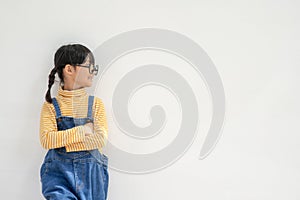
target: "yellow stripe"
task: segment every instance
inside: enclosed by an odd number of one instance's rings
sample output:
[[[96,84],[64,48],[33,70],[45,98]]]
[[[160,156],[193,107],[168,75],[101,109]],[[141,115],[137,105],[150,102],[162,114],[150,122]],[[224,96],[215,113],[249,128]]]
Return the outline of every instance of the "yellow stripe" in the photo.
[[[104,105],[101,99],[95,96],[94,101],[92,116],[94,117],[94,134],[98,134],[92,136],[88,138],[84,136],[84,130],[83,126],[77,126],[73,128],[66,130],[62,131],[58,131],[55,116],[55,110],[53,104],[46,102],[43,104],[40,116],[40,138],[41,144],[44,148],[49,149],[61,147],[65,146],[68,151],[77,151],[95,149],[101,149],[105,143],[105,141],[107,138],[108,128],[105,110]],[[66,96],[58,95],[57,99],[61,112],[62,116],[71,116],[77,118],[82,118],[87,117],[88,105],[88,95],[85,93],[79,96]]]

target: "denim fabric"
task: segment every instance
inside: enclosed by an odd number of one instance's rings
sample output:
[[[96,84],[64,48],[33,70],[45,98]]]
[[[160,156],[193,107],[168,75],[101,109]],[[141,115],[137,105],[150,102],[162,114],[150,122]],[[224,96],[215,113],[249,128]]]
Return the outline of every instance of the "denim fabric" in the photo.
[[[109,176],[107,167],[108,163],[108,157],[99,151],[98,149],[87,151],[66,152],[66,148],[62,147],[48,150],[43,163],[40,169],[40,175],[42,186],[42,195],[48,200],[106,200],[107,196],[109,180]],[[93,122],[93,118],[91,117],[93,101],[93,96],[89,96],[88,113],[86,118],[74,118],[66,116],[62,116],[57,102],[55,98],[53,98],[53,102],[56,112],[56,117],[58,130],[65,130],[79,125],[83,125],[89,122]]]

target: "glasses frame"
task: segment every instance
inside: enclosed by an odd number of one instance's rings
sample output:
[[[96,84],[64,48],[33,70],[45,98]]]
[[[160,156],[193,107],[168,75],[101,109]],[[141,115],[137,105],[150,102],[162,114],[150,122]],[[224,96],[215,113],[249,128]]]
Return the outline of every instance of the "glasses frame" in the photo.
[[[94,74],[96,77],[97,73],[98,75],[99,65],[91,65],[93,64],[89,65],[85,65],[79,64],[75,66],[77,66],[87,68],[89,69],[89,73],[92,74]]]

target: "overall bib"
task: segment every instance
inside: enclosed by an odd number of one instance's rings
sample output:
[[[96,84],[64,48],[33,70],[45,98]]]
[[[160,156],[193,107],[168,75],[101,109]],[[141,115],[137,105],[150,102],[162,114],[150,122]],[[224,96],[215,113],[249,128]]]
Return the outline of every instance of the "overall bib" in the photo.
[[[48,200],[107,200],[107,195],[109,180],[109,176],[107,168],[108,162],[108,157],[99,151],[98,149],[86,151],[66,152],[65,147],[48,150],[43,163],[40,169],[40,175],[42,186],[42,195]],[[76,126],[83,125],[89,122],[93,122],[92,113],[92,109],[94,98],[94,96],[89,96],[88,105],[88,112],[86,118],[75,118],[67,116],[62,116],[56,98],[52,98],[55,109],[57,125],[58,130],[64,130],[72,128]]]

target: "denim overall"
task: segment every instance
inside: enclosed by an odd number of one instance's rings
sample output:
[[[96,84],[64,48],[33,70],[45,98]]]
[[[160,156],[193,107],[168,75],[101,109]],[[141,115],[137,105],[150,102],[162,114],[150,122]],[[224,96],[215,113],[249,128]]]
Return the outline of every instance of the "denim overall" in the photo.
[[[66,152],[65,147],[48,150],[43,163],[40,169],[40,174],[42,186],[42,195],[48,200],[107,200],[107,195],[109,180],[109,176],[107,168],[108,161],[108,157],[99,151],[98,149],[86,151]],[[56,99],[52,98],[56,113],[57,126],[58,130],[64,130],[72,128],[76,126],[83,125],[89,122],[93,122],[92,113],[92,107],[94,99],[94,96],[89,96],[88,105],[88,112],[86,118],[75,118],[67,116],[62,116],[59,106]]]

